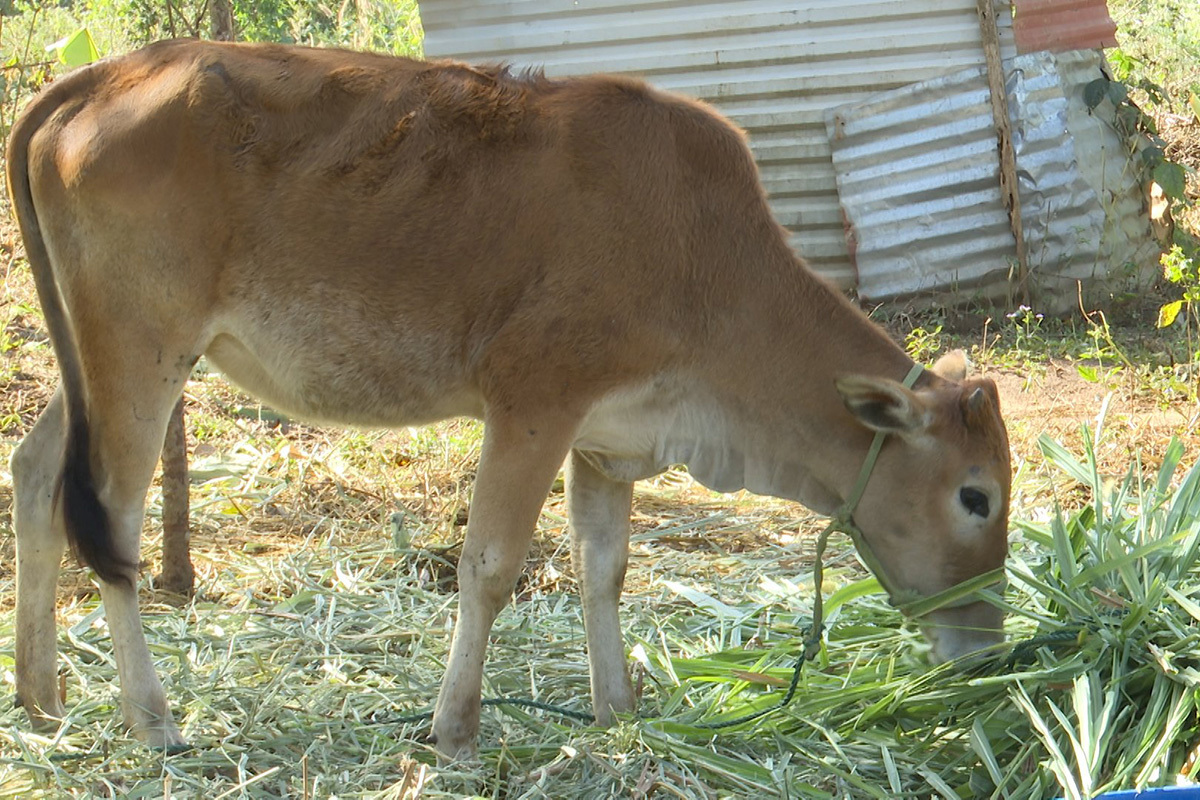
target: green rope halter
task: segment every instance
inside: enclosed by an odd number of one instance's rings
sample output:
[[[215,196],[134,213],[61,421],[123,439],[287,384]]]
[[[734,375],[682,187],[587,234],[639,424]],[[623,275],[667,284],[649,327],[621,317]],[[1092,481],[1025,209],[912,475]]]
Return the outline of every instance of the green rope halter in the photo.
[[[887,434],[881,431],[875,434],[855,484],[848,497],[819,536],[814,567],[814,584],[816,588],[816,598],[814,602],[814,630],[822,619],[822,599],[821,595],[823,554],[829,535],[837,530],[850,536],[861,559],[888,595],[890,603],[908,618],[919,618],[939,609],[960,607],[979,601],[978,593],[984,589],[1004,582],[1004,568],[998,568],[974,577],[936,594],[928,595],[899,587],[890,576],[863,533],[853,520],[853,514],[866,488]],[[910,390],[924,370],[922,365],[915,363],[901,385]]]

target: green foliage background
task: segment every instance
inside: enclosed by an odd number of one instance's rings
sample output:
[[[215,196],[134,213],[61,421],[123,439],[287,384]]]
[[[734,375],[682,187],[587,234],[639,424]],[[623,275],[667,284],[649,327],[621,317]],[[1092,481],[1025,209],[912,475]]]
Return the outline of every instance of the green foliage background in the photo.
[[[9,128],[29,95],[63,68],[46,49],[48,45],[85,27],[90,31],[101,57],[124,53],[155,40],[184,36],[207,37],[209,32],[208,0],[0,0],[0,143],[6,141]],[[237,39],[245,41],[265,41],[371,50],[414,57],[422,56],[423,33],[416,0],[232,0]]]
[[[102,55],[122,53],[154,40],[176,36],[208,36],[207,0],[67,0],[58,3],[41,0],[0,0],[4,26],[0,43],[6,64],[15,56],[20,61],[43,57],[43,46],[81,27],[89,28]],[[238,39],[250,41],[269,41],[378,50],[400,55],[421,56],[423,35],[416,0],[281,0],[232,0]]]

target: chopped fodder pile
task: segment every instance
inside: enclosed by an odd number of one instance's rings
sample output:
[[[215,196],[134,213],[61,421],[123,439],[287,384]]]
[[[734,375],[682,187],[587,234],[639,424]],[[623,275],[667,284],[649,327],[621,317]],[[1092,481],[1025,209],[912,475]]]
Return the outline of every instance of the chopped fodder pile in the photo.
[[[120,729],[114,665],[105,625],[94,596],[82,595],[61,612],[69,719],[54,737],[32,735],[19,709],[0,714],[0,793],[9,796],[348,797],[731,797],[1088,797],[1106,788],[1169,784],[1196,768],[1200,600],[1200,469],[1179,470],[1184,448],[1172,444],[1157,472],[1102,479],[1087,434],[1082,458],[1045,439],[1042,451],[1086,500],[1070,512],[1050,506],[1020,517],[1005,597],[1015,648],[983,664],[928,666],[918,627],[899,618],[842,546],[826,572],[826,643],[789,706],[752,724],[719,733],[698,726],[779,704],[811,623],[810,537],[747,535],[764,520],[734,502],[714,511],[679,472],[640,490],[624,619],[642,705],[639,717],[608,731],[516,706],[484,709],[479,763],[440,768],[423,738],[427,723],[402,720],[433,705],[450,638],[454,599],[445,583],[455,552],[414,522],[409,532],[326,518],[304,511],[306,535],[277,553],[232,546],[205,567],[200,595],[179,608],[152,593],[145,614],[151,648],[192,751],[169,755],[146,751]],[[532,699],[588,712],[582,619],[564,542],[560,497],[543,514],[526,586],[496,622],[484,695]],[[280,497],[262,477],[260,498],[225,491],[252,520]],[[12,642],[12,614],[0,616],[0,642]],[[677,514],[649,527],[647,511],[662,507]],[[200,525],[228,509],[201,502]],[[11,682],[11,644],[0,652],[6,681]]]

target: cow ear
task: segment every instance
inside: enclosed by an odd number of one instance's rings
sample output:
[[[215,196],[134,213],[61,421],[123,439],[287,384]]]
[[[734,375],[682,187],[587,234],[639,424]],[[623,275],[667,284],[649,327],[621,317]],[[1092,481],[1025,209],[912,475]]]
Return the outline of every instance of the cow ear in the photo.
[[[962,382],[970,372],[970,362],[965,352],[959,348],[947,353],[938,359],[930,370],[944,379],[956,382]]]
[[[877,432],[905,434],[911,434],[927,428],[930,420],[929,410],[919,395],[894,381],[863,376],[845,376],[837,380],[836,387],[849,411],[866,427]]]

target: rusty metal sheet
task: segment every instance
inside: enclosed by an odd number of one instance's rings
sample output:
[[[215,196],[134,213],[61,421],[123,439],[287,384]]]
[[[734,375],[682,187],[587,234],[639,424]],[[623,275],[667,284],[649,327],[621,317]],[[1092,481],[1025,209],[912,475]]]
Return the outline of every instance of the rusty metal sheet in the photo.
[[[1017,49],[1021,54],[1044,50],[1059,52],[1084,49],[1096,49],[1116,46],[1116,25],[1109,13],[1105,0],[1014,0],[1014,13],[1013,26]]]

